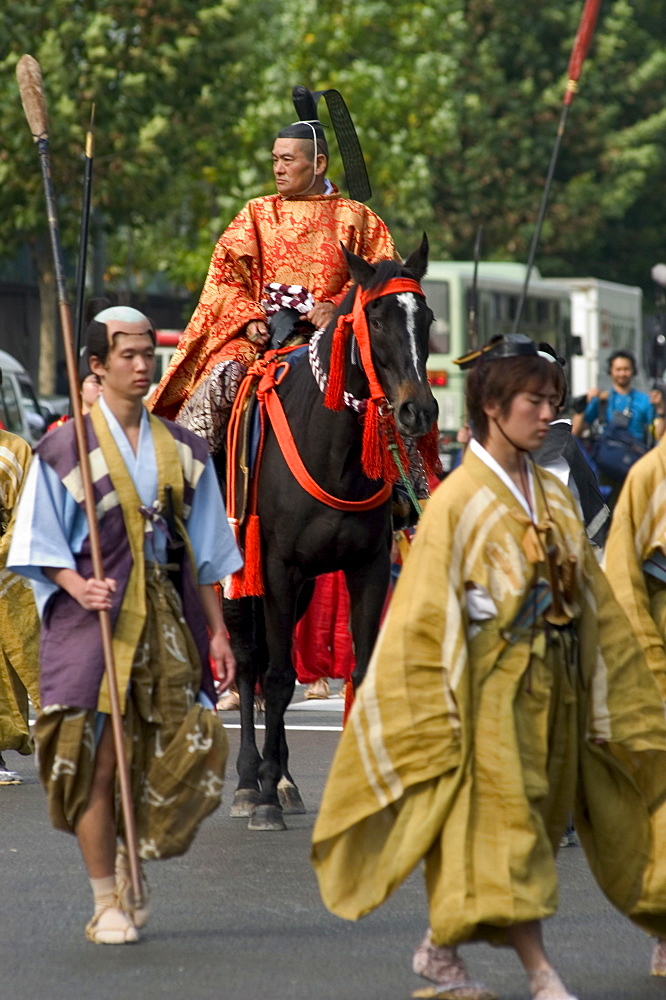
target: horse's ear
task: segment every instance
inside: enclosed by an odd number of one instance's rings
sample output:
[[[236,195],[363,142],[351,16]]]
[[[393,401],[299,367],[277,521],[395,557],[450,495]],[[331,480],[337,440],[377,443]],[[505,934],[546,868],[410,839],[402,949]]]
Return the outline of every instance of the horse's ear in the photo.
[[[371,280],[375,274],[375,267],[361,257],[350,251],[341,243],[341,247],[344,254],[352,281],[362,287],[367,287]]]
[[[406,259],[403,266],[413,274],[416,280],[420,282],[426,273],[428,264],[428,259],[429,245],[427,235],[424,231],[420,246]]]

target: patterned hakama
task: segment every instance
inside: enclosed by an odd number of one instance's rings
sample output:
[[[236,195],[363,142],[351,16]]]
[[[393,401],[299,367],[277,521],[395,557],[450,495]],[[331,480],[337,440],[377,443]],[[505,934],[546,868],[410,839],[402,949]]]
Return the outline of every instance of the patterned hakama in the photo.
[[[146,622],[133,665],[123,725],[136,822],[139,853],[142,858],[163,858],[184,853],[191,843],[202,820],[220,804],[228,746],[225,732],[215,712],[195,703],[201,676],[200,659],[191,634],[183,619],[180,597],[162,569],[154,565],[146,567]],[[73,833],[89,799],[95,756],[97,720],[110,718],[97,712],[49,706],[39,717],[35,729],[40,779],[47,792],[50,820],[56,828]],[[116,807],[118,827],[122,831],[122,817],[118,797]]]

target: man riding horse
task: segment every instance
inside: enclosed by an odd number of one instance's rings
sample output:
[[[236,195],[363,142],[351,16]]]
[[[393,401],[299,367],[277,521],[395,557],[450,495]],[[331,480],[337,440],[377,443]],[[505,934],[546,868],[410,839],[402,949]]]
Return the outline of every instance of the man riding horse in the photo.
[[[314,303],[302,316],[307,331],[327,325],[352,283],[340,244],[371,262],[392,258],[400,260],[390,234],[383,221],[360,201],[343,197],[326,176],[329,154],[323,126],[315,117],[311,106],[312,120],[295,122],[277,134],[272,153],[277,194],[251,200],[221,236],[215,248],[200,300],[177,350],[149,405],[159,414],[174,419],[207,438],[212,453],[224,452],[224,437],[231,407],[246,368],[270,339],[265,292],[268,285],[297,286],[310,293]],[[367,196],[342,140],[340,144],[348,181],[359,197]],[[238,694],[234,691],[219,703],[221,707],[238,707]],[[428,490],[424,481],[417,491],[421,497]]]
[[[215,369],[225,387],[216,402],[226,407],[225,424],[242,372],[269,339],[266,304],[266,285],[301,286],[311,293],[315,303],[304,316],[314,328],[327,325],[351,284],[341,245],[371,262],[398,257],[388,228],[376,214],[360,202],[345,198],[325,176],[328,163],[328,149],[320,121],[296,122],[279,132],[272,151],[277,194],[251,200],[225,230],[215,248],[200,300],[174,356],[152,399],[153,411],[174,420]],[[190,428],[207,434],[213,450],[217,450],[205,423],[197,427],[195,414]],[[217,443],[224,440],[219,415],[213,435]]]

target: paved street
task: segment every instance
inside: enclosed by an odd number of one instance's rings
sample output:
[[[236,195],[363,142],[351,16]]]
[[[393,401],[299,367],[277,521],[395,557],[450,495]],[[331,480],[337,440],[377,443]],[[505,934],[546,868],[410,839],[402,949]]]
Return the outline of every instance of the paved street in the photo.
[[[96,946],[85,941],[83,929],[92,909],[89,889],[74,839],[51,830],[31,760],[7,753],[7,763],[28,777],[25,785],[0,787],[0,1000],[122,1000],[209,1000],[408,1000],[412,989],[425,984],[410,972],[411,953],[426,925],[426,905],[420,876],[417,871],[383,908],[357,924],[345,923],[324,911],[308,859],[311,830],[341,722],[341,700],[292,707],[287,716],[293,772],[310,812],[290,818],[287,833],[249,833],[245,821],[228,817],[239,730],[229,728],[232,753],[224,804],[203,826],[192,850],[184,858],[148,865],[155,914],[139,945],[122,948]],[[611,909],[594,885],[580,848],[569,848],[560,852],[561,910],[546,926],[546,940],[566,982],[581,1000],[649,1000],[666,997],[666,982],[648,977],[650,940]],[[474,973],[496,988],[504,1000],[527,1000],[528,994],[517,959],[508,951],[478,944],[463,949]],[[224,713],[224,723],[237,723],[237,713]]]

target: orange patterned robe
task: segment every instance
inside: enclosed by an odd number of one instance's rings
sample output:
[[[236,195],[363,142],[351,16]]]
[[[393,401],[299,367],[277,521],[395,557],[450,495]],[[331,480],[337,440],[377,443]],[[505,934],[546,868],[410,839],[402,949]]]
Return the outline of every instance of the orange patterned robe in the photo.
[[[389,231],[380,218],[363,204],[341,197],[337,190],[330,194],[284,198],[277,194],[250,201],[221,236],[214,250],[205,284],[197,307],[169,366],[151,400],[151,407],[156,413],[172,419],[201,382],[220,361],[236,359],[248,365],[256,357],[257,347],[246,338],[243,331],[250,321],[267,319],[261,303],[265,285],[271,282],[302,285],[312,293],[316,302],[331,301],[338,306],[351,283],[340,244],[371,262],[398,257]]]

